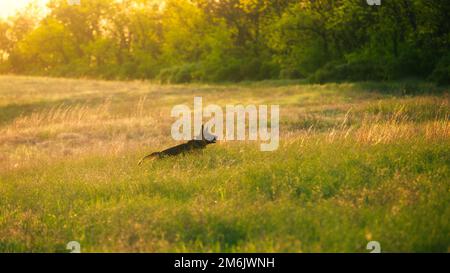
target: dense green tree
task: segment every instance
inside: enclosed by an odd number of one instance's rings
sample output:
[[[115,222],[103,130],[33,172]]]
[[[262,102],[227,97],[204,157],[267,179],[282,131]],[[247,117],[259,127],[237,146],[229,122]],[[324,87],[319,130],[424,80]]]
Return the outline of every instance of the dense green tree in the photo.
[[[70,5],[64,0],[51,0],[48,4],[49,11],[44,17],[32,6],[5,21],[0,21],[0,52],[1,70],[7,72],[70,76],[86,76],[110,78],[157,78],[167,82],[256,80],[274,78],[308,78],[315,81],[371,80],[396,79],[406,77],[429,78],[441,83],[448,83],[450,62],[450,24],[447,17],[450,12],[450,6],[446,0],[384,0],[380,6],[369,6],[365,0],[124,0],[99,0],[81,1],[81,5]]]

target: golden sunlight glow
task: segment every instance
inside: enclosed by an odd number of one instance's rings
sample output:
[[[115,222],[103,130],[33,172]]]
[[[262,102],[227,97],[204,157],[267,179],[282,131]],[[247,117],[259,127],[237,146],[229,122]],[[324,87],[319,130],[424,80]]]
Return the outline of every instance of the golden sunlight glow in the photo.
[[[0,18],[6,18],[13,15],[19,10],[25,8],[28,4],[33,2],[37,3],[40,7],[45,8],[46,3],[50,0],[0,0]]]

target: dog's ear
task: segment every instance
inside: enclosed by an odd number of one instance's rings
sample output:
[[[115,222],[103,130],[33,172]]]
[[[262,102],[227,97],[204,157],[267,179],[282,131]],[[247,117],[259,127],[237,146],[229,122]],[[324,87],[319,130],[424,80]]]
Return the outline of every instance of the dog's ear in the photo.
[[[202,141],[205,141],[204,132],[204,126],[202,123],[201,132],[201,137]]]

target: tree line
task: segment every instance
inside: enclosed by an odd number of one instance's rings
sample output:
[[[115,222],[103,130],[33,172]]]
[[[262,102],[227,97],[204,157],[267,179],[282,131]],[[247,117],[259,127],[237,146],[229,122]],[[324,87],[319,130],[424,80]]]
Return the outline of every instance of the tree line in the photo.
[[[450,3],[446,0],[382,0],[380,5],[369,5],[366,0],[124,0],[81,0],[79,5],[71,4],[66,0],[52,0],[47,4],[48,12],[42,15],[32,6],[7,19],[0,20],[0,72],[21,74],[118,79],[157,79],[163,82],[179,83],[197,81],[231,81],[277,79],[308,79],[313,82],[379,80],[392,80],[404,78],[421,78],[448,85],[450,77],[450,21],[447,17],[450,13]]]

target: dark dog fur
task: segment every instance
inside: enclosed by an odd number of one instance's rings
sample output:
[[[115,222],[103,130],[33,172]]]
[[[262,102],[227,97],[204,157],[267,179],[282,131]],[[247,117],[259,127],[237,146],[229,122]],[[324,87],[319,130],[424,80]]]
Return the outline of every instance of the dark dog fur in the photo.
[[[155,152],[151,154],[146,156],[142,159],[141,160],[138,165],[141,165],[145,160],[155,158],[160,158],[170,156],[175,156],[184,153],[189,152],[194,150],[203,149],[208,145],[211,144],[216,143],[216,137],[214,136],[211,140],[207,140],[204,136],[204,127],[202,124],[201,135],[201,140],[191,140],[186,143],[181,144],[167,149],[160,152]]]

